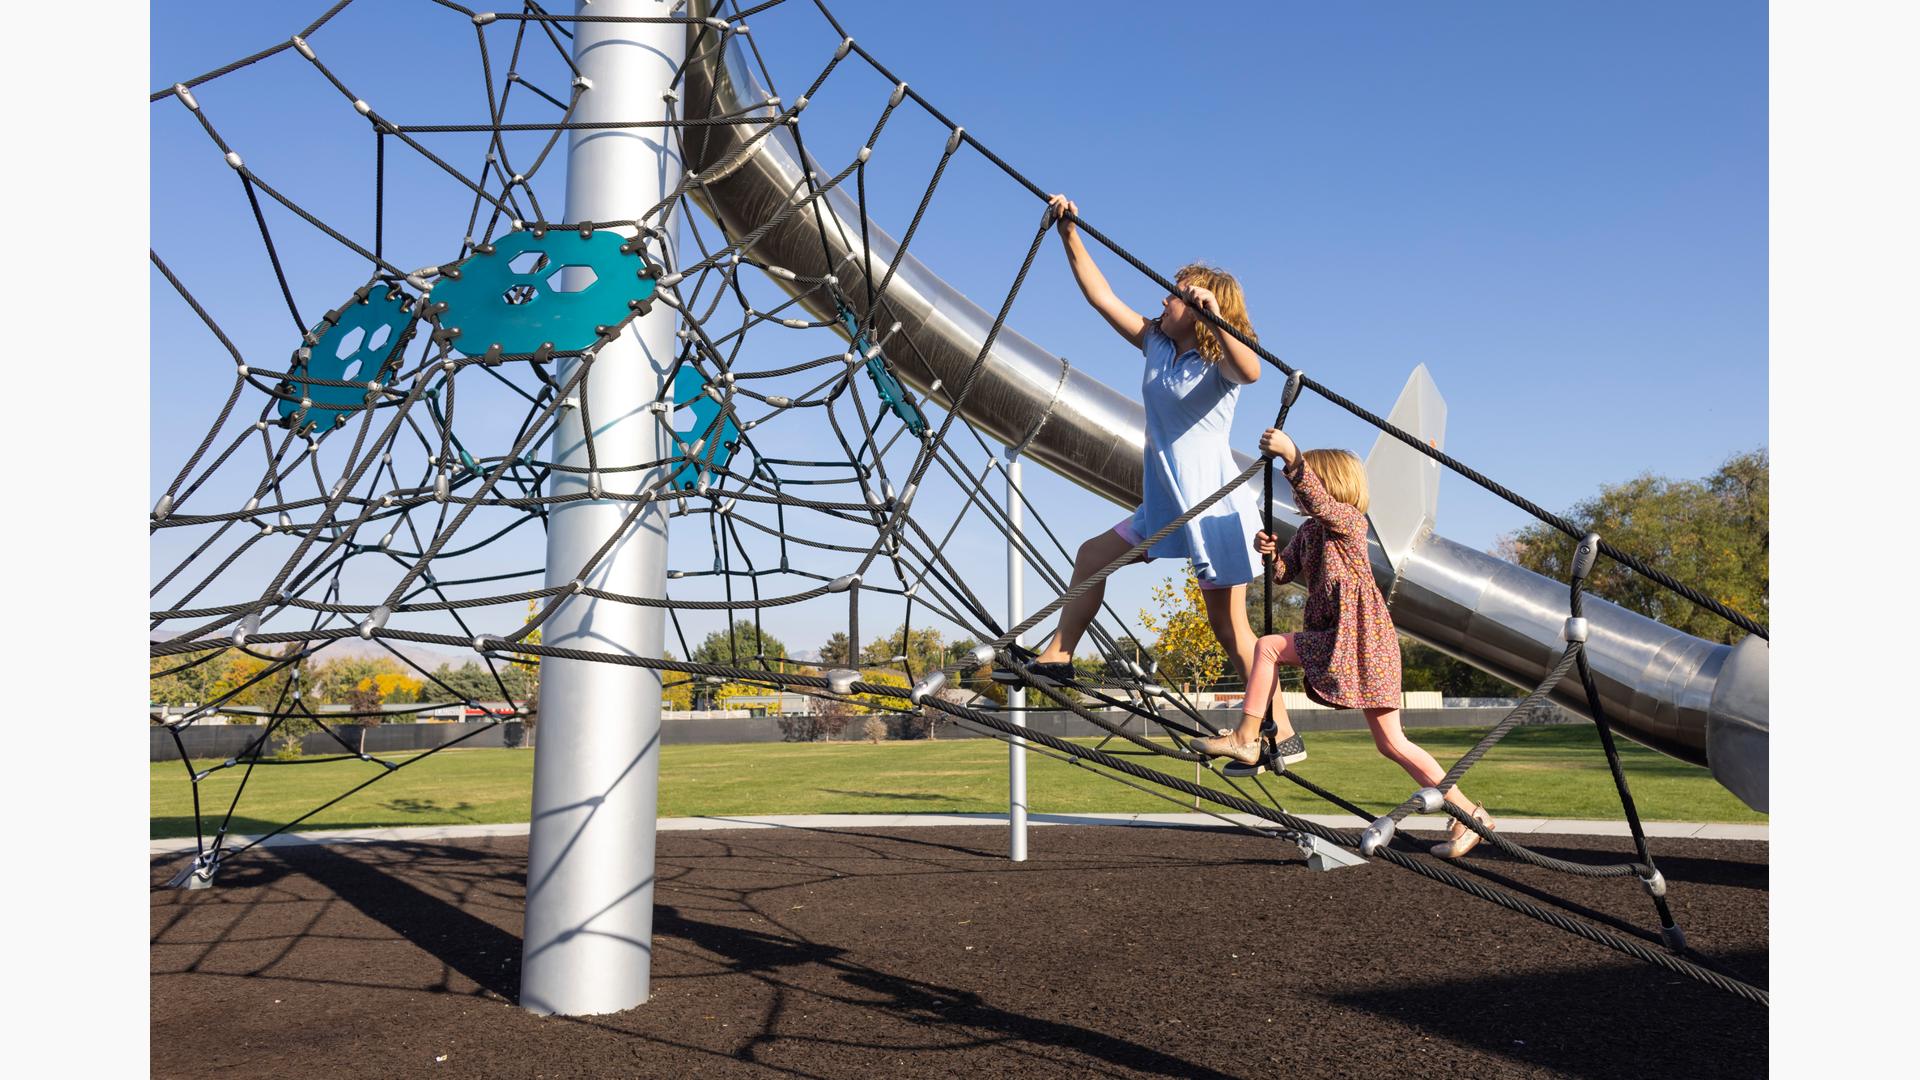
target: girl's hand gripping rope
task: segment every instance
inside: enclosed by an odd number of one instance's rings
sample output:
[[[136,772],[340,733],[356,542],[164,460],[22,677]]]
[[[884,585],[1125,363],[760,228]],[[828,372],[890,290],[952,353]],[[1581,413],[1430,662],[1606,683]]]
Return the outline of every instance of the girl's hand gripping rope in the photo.
[[[1297,446],[1288,435],[1276,427],[1264,430],[1260,443],[1261,452],[1268,456],[1280,456],[1289,466],[1297,459],[1299,452]]]
[[[1049,199],[1048,206],[1054,217],[1055,226],[1064,239],[1073,236],[1077,231],[1077,204],[1062,194],[1054,194]]]

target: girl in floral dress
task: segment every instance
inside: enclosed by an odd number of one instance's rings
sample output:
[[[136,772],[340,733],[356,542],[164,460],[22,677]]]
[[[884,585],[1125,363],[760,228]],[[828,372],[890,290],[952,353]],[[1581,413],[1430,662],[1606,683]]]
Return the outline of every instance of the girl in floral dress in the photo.
[[[1367,720],[1377,749],[1423,786],[1437,786],[1446,774],[1430,754],[1405,736],[1400,722],[1401,660],[1395,627],[1374,578],[1368,553],[1367,478],[1356,455],[1336,448],[1300,451],[1284,432],[1268,428],[1261,440],[1262,453],[1283,457],[1299,510],[1309,518],[1275,559],[1275,584],[1299,580],[1307,590],[1303,630],[1258,639],[1241,724],[1232,734],[1193,742],[1195,751],[1251,764],[1259,760],[1259,731],[1270,701],[1280,727],[1290,729],[1276,693],[1281,662],[1302,668],[1307,696],[1328,707],[1361,709]],[[1456,821],[1447,841],[1432,846],[1435,856],[1458,859],[1479,843],[1480,835]],[[1448,801],[1491,828],[1492,819],[1456,787],[1445,795]],[[1263,556],[1275,552],[1275,537],[1260,531],[1254,545]],[[1299,749],[1297,734],[1277,745],[1283,762]]]

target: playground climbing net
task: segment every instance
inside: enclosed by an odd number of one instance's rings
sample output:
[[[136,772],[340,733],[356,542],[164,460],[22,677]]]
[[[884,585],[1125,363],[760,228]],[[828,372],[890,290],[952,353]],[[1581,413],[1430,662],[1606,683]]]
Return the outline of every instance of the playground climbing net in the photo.
[[[1335,831],[1287,812],[1266,776],[1223,776],[1225,791],[1144,767],[1130,756],[1201,762],[1187,741],[1213,733],[1192,703],[1115,647],[1133,629],[1108,607],[1091,633],[1108,658],[1107,677],[1066,686],[1032,678],[1015,640],[1067,603],[1070,555],[1035,504],[1023,507],[1037,529],[1015,529],[986,483],[1005,460],[961,411],[1053,220],[1042,215],[972,369],[944,412],[911,391],[899,371],[897,326],[880,324],[891,271],[865,296],[765,261],[754,245],[771,226],[850,186],[864,220],[869,167],[897,111],[912,103],[949,132],[899,252],[906,253],[953,157],[972,148],[1037,198],[1044,193],[889,72],[815,3],[836,36],[803,94],[739,116],[687,119],[670,101],[666,133],[686,139],[703,124],[745,124],[755,141],[785,131],[802,147],[801,110],[852,57],[891,83],[860,146],[753,229],[730,235],[702,223],[691,173],[639,219],[571,222],[551,218],[552,162],[587,87],[569,53],[575,17],[530,2],[517,12],[483,13],[435,0],[450,30],[473,35],[479,122],[417,125],[389,116],[330,43],[351,1],[343,0],[283,43],[155,93],[156,186],[192,142],[232,177],[224,209],[250,225],[287,321],[220,302],[239,291],[241,251],[206,252],[195,231],[155,228],[180,247],[150,254],[162,293],[231,367],[225,401],[155,503],[154,677],[242,656],[249,662],[184,715],[161,715],[193,785],[197,849],[179,884],[210,882],[221,863],[392,773],[456,743],[401,757],[363,751],[342,724],[394,707],[321,708],[308,665],[348,646],[380,649],[427,687],[419,712],[454,704],[494,726],[538,716],[514,670],[547,658],[631,665],[658,671],[666,686],[730,681],[962,723],[1174,800],[1174,792],[1209,802],[1238,827],[1286,840],[1354,848],[1640,958],[1764,1003],[1765,995],[1691,956],[1669,910],[1604,719],[1599,728],[1637,844],[1635,861],[1595,867],[1534,854],[1443,804],[1441,794],[1575,671],[1593,689],[1576,635],[1550,677],[1449,771],[1445,781],[1383,814],[1366,811],[1289,770],[1278,776],[1354,812],[1366,829]],[[1416,854],[1394,831],[1410,812],[1445,808],[1507,855],[1569,874],[1638,877],[1655,903],[1665,949],[1497,890]],[[266,175],[225,117],[266,73],[284,94],[295,68],[371,146],[370,221],[331,190],[296,201],[297,176]],[[847,628],[847,657],[860,656],[862,603],[986,643],[943,669],[903,668],[904,686],[872,681],[853,669],[804,674],[758,648],[764,611],[812,604]],[[662,457],[621,461],[596,443],[587,395],[599,351],[664,306],[676,321],[675,349],[650,410]],[[248,783],[280,732],[312,726],[339,751],[291,762],[362,760],[366,777],[320,806],[242,843],[231,833]],[[680,657],[692,657],[702,619],[724,618],[731,648],[725,664],[543,645],[538,631],[565,603],[578,599],[663,609]],[[1059,597],[1014,627],[998,620],[947,551],[956,530],[978,522],[1018,548]],[[1126,756],[1032,732],[946,688],[989,662],[1026,677],[1046,707],[1070,710],[1133,746]],[[707,540],[698,558],[669,564],[665,596],[622,595],[589,584],[624,534],[661,512]],[[618,525],[579,567],[541,566],[539,536],[558,507],[586,501],[625,506]],[[1308,388],[1574,536],[1574,528],[1258,350],[1290,376],[1286,402]],[[690,57],[728,47],[759,51],[746,21],[772,3],[663,17],[687,25]],[[212,764],[193,762],[181,733],[218,713],[253,710],[264,720],[244,749]],[[453,685],[408,648],[469,650],[498,695]],[[1761,633],[1765,631],[1589,536],[1583,566],[1604,553]],[[576,408],[587,446],[584,467],[553,452],[562,418]],[[201,800],[210,776],[238,771],[224,809]],[[1082,228],[1163,288],[1172,284],[1085,222]],[[156,354],[155,385],[175,381],[173,343]],[[1570,616],[1577,620],[1584,568],[1570,585]],[[1126,729],[1135,718],[1163,733],[1153,740]],[[1258,462],[1196,511],[1265,467]],[[465,157],[432,140],[458,137]]]

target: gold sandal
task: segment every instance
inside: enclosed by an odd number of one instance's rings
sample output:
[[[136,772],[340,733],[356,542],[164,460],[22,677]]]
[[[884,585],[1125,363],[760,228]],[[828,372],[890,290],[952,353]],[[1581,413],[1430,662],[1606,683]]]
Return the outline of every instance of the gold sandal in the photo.
[[[1259,739],[1246,743],[1236,743],[1230,733],[1216,737],[1196,739],[1190,744],[1193,751],[1209,757],[1225,757],[1244,765],[1253,765],[1260,761],[1261,743]]]
[[[1463,857],[1482,841],[1483,836],[1456,820],[1451,827],[1448,840],[1431,846],[1431,854],[1441,859],[1457,859]],[[1493,821],[1485,812],[1483,803],[1472,808],[1472,817],[1489,829],[1493,828]]]

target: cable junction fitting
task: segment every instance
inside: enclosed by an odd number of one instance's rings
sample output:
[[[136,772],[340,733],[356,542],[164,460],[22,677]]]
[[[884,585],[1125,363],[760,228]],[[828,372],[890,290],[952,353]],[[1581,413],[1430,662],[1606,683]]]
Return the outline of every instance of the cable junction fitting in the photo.
[[[912,687],[909,694],[910,700],[915,705],[922,705],[928,697],[938,694],[947,685],[947,677],[944,671],[936,669],[930,672]]]
[[[1363,855],[1371,857],[1392,841],[1398,826],[1389,815],[1378,818],[1362,831],[1360,839],[1360,849]]]
[[[391,609],[384,604],[375,608],[357,627],[357,633],[362,639],[371,640],[377,631],[384,628],[391,613]]]
[[[1598,555],[1601,541],[1597,533],[1589,532],[1576,545],[1570,578],[1577,582],[1583,580],[1590,574]]]

